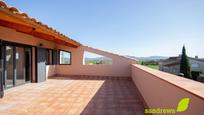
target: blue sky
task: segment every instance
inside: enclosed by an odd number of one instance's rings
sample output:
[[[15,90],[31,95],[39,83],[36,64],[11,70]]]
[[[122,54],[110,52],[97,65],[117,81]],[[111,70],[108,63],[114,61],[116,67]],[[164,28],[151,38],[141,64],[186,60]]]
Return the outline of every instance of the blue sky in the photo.
[[[204,0],[5,0],[8,5],[14,6],[33,17],[50,26],[55,28],[59,31],[83,44],[109,51],[123,55],[146,56],[158,55],[163,56],[177,56],[181,51],[182,45],[185,44],[188,56],[193,56],[197,55],[200,57],[204,57]]]

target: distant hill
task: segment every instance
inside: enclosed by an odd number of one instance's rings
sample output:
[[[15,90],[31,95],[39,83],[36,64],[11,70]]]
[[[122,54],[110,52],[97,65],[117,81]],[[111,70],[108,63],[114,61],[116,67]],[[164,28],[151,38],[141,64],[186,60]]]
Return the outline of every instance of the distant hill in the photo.
[[[169,57],[161,56],[155,56],[143,57],[129,56],[125,55],[127,56],[124,56],[132,59],[141,60],[155,60],[166,59]],[[101,60],[106,61],[111,61],[111,59],[106,57],[99,57],[91,58],[85,57],[85,60],[87,63],[91,61],[97,61]]]
[[[110,58],[104,57],[97,57],[91,58],[85,57],[85,60],[89,61],[90,60],[110,60]]]
[[[91,58],[85,57],[85,64],[112,64],[112,59],[111,58],[103,57],[97,57]]]
[[[169,57],[161,56],[156,56],[142,57],[130,56],[126,56],[126,57],[139,60],[154,60],[167,59]]]

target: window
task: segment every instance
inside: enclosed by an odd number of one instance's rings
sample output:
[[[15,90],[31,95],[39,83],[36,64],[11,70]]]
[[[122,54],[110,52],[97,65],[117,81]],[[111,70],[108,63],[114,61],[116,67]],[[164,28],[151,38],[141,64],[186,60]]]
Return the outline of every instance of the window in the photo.
[[[97,54],[85,51],[84,54],[84,65],[94,65],[98,64],[96,65],[101,64],[109,64],[109,65],[113,63],[112,59],[108,57],[107,57]]]
[[[192,62],[191,67],[196,68],[200,67],[199,66],[199,64],[197,63],[193,63]]]
[[[62,51],[61,49],[60,54],[60,64],[71,64],[71,53],[66,51]]]

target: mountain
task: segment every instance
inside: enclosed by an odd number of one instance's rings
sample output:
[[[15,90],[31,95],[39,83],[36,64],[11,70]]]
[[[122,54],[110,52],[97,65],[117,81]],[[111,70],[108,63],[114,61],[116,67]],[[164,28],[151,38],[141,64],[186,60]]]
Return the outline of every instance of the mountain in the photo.
[[[126,56],[126,57],[139,60],[154,60],[167,59],[169,57],[161,56],[156,56],[142,57],[130,56]]]
[[[130,56],[126,55],[125,57],[132,58],[130,59],[144,60],[155,60],[166,59],[169,57],[161,56],[156,56],[142,57]],[[85,57],[86,62],[87,61],[91,61],[96,60],[94,61],[101,60],[110,60],[110,58],[104,57],[99,57],[91,58]]]
[[[112,60],[110,58],[104,57],[92,57],[94,58],[85,57],[85,60],[89,61],[92,60]]]

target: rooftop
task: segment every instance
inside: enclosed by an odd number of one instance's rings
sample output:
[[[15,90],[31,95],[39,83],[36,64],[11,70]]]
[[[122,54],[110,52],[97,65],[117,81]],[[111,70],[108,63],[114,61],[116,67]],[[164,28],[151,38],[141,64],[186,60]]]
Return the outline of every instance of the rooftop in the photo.
[[[4,98],[0,100],[0,114],[4,115],[7,114],[20,114],[18,115],[32,114],[37,115],[35,114],[45,115],[49,114],[54,115],[106,115],[110,114],[113,115],[120,115],[118,114],[131,115],[135,114],[138,115],[144,115],[143,109],[144,111],[143,103],[135,86],[131,79],[125,78],[103,77],[97,76],[99,77],[87,76],[70,76],[64,77],[56,76],[58,77],[53,77],[45,82],[37,84],[32,83],[24,85],[7,90]]]

